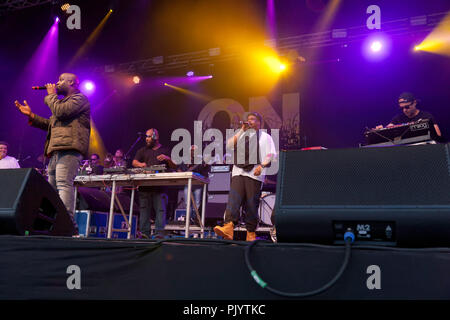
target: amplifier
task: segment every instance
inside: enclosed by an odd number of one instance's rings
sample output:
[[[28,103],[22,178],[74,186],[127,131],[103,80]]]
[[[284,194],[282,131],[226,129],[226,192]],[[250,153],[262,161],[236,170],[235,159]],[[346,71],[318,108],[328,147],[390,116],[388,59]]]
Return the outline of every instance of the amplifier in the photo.
[[[229,172],[211,172],[208,174],[209,182],[210,180],[208,187],[208,192],[229,192],[230,188],[231,176],[231,172],[227,171]]]

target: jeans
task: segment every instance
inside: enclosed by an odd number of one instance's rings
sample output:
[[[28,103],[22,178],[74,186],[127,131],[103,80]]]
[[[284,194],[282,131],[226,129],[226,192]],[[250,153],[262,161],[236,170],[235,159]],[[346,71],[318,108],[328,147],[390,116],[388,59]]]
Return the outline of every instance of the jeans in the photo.
[[[147,191],[148,190],[143,191],[139,190],[139,199],[140,213],[139,222],[140,232],[146,235],[146,236],[150,236],[151,227],[151,223],[150,219],[152,207],[155,212],[155,229],[156,233],[160,234],[164,233],[166,221],[167,195],[161,192]]]
[[[200,205],[203,188],[204,187],[196,187],[192,186],[191,189],[194,196],[194,199],[198,210],[200,215],[201,215]],[[187,208],[187,204],[191,199],[189,195],[188,197],[188,188],[189,187],[185,186],[184,191],[184,197]],[[191,201],[191,203],[190,218],[195,220],[196,218],[196,214]]]
[[[62,201],[73,220],[74,210],[74,187],[73,182],[78,172],[82,158],[82,155],[77,151],[71,150],[54,151],[48,164],[48,181],[58,193]]]

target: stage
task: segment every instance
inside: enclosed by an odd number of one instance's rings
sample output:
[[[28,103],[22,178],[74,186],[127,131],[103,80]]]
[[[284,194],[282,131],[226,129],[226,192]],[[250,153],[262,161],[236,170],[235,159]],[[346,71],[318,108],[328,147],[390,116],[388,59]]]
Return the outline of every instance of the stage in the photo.
[[[191,239],[175,238],[159,242],[152,240],[121,240],[84,238],[2,235],[0,239],[1,262],[0,300],[155,300],[236,301],[261,300],[261,302],[289,300],[294,299],[273,294],[262,288],[255,282],[245,264],[244,255],[247,242],[203,239]],[[323,293],[303,299],[313,300],[448,300],[450,296],[450,280],[446,274],[450,267],[450,248],[430,248],[416,249],[353,245],[347,268],[334,285]],[[268,286],[284,292],[297,293],[315,290],[327,283],[336,275],[344,260],[344,247],[294,243],[278,243],[260,242],[251,250],[250,259],[255,270]]]

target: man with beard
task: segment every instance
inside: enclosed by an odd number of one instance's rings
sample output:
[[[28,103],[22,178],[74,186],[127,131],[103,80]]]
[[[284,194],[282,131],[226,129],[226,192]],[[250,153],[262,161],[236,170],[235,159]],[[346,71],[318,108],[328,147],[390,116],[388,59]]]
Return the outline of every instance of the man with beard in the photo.
[[[263,121],[262,116],[256,112],[248,112],[246,120],[239,131],[227,141],[227,148],[235,151],[235,163],[233,166],[230,189],[223,226],[217,226],[213,229],[216,234],[228,240],[233,240],[234,236],[234,226],[239,222],[241,206],[245,205],[246,209],[245,221],[247,232],[246,241],[252,241],[256,240],[256,232],[258,221],[258,210],[262,185],[265,179],[266,169],[277,156],[277,152],[272,137],[260,129]]]
[[[155,228],[156,238],[164,238],[165,234],[164,230],[166,221],[167,201],[166,188],[162,187],[139,187],[139,201],[140,209],[139,226],[142,237],[146,238],[150,238],[151,228],[150,216],[152,208],[155,210]],[[132,163],[132,167],[143,168],[153,165],[167,164],[169,168],[175,169],[176,165],[167,154],[171,154],[168,148],[162,146],[159,141],[159,134],[157,130],[153,128],[146,130],[146,145],[138,150]]]
[[[76,75],[69,73],[63,73],[56,84],[46,84],[47,95],[44,100],[45,104],[50,108],[52,114],[49,119],[41,117],[33,113],[28,103],[24,100],[24,105],[20,104],[16,99],[15,104],[19,111],[28,117],[28,123],[32,126],[47,131],[44,155],[50,158],[48,169],[48,181],[57,191],[61,199],[73,219],[74,211],[74,189],[73,182],[83,157],[87,155],[89,143],[90,131],[90,105],[86,96],[79,91],[79,81]],[[58,99],[58,95],[63,95],[62,99]]]

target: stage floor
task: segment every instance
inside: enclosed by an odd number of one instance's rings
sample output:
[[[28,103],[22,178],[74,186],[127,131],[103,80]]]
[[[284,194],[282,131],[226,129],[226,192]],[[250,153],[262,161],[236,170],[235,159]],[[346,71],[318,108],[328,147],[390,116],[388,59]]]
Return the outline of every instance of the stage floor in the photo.
[[[261,287],[254,281],[245,263],[244,254],[247,242],[210,239],[190,239],[176,238],[160,242],[152,240],[126,240],[33,236],[16,236],[2,235],[0,239],[0,299],[52,299],[86,300],[97,299],[203,300],[286,300],[286,297],[276,295]],[[446,276],[450,268],[450,248],[412,249],[353,245],[348,266],[336,284],[323,293],[305,299],[310,300],[403,300],[408,299],[433,300],[450,299],[450,277]],[[337,273],[344,260],[344,247],[306,244],[260,242],[252,250],[250,257],[253,266],[263,280],[271,287],[281,291],[296,293],[314,290],[329,282]]]

